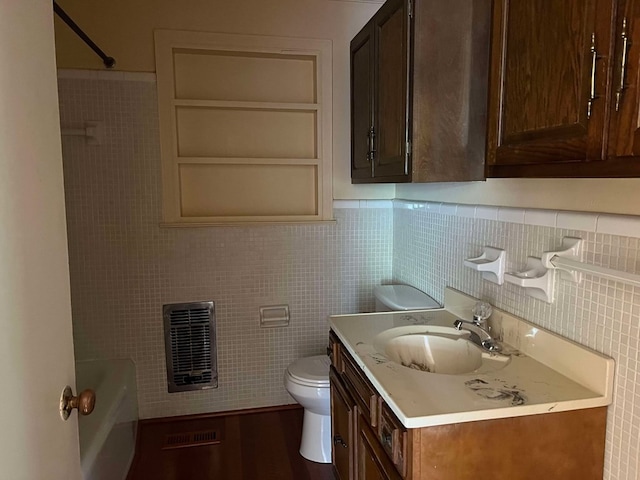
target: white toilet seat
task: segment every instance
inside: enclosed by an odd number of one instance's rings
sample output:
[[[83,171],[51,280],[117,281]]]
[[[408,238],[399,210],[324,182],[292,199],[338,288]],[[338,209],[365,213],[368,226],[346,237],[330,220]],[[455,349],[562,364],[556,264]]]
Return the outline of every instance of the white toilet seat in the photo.
[[[325,382],[318,382],[310,381],[293,376],[290,372],[287,372],[289,382],[305,387],[318,388],[330,388],[330,384],[329,381]]]
[[[319,355],[310,357],[302,358],[290,364],[287,368],[287,373],[292,381],[301,385],[317,388],[329,388],[329,377],[330,361],[328,356],[324,355]]]

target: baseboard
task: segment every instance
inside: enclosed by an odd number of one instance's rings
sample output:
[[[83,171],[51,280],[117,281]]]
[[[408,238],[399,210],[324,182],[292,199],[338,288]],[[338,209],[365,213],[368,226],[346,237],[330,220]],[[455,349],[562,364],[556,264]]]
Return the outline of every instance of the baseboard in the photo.
[[[225,416],[264,413],[285,410],[302,409],[302,406],[298,404],[289,404],[283,405],[243,409],[206,413],[187,415],[165,417],[161,417],[139,420],[138,423],[146,425],[148,424],[165,423],[185,421],[201,420]]]

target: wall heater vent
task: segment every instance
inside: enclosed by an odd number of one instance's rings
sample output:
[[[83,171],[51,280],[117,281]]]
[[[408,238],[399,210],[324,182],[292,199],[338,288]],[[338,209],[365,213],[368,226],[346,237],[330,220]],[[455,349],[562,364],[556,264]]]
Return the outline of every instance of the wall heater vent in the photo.
[[[163,309],[168,389],[169,393],[176,392],[217,388],[218,384],[214,301],[163,305]]]

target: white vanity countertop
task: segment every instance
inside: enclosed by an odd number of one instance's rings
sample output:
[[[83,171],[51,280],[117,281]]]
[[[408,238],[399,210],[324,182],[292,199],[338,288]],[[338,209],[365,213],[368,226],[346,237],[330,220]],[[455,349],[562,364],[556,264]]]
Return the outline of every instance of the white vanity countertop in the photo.
[[[614,368],[613,360],[578,344],[496,309],[491,317],[492,333],[502,342],[505,354],[511,352],[511,361],[505,368],[489,373],[473,373],[454,375],[434,374],[412,369],[389,360],[373,347],[374,338],[380,333],[394,327],[417,325],[435,325],[451,327],[457,318],[468,319],[475,299],[447,288],[444,309],[415,311],[331,316],[330,321],[331,327],[368,378],[405,427],[412,428],[589,408],[609,405],[612,399]]]

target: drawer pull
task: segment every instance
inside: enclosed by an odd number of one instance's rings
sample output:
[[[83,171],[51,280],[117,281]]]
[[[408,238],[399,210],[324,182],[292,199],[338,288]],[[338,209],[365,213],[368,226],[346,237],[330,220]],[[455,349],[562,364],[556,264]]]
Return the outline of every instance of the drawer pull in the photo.
[[[592,114],[592,109],[594,101],[599,97],[596,92],[596,80],[597,60],[602,58],[597,54],[595,33],[592,33],[591,38],[590,52],[591,56],[591,76],[589,97],[587,105],[587,119],[591,119],[590,118]]]
[[[615,110],[619,112],[620,104],[622,99],[623,93],[626,88],[625,79],[626,81],[626,74],[628,51],[630,45],[629,41],[629,37],[627,31],[627,17],[623,18],[621,38],[622,38],[621,66],[620,75],[620,81],[615,97]]]
[[[348,446],[344,441],[340,435],[339,434],[334,436],[333,441],[334,445],[338,445],[343,447],[344,448],[348,448]]]
[[[392,434],[385,432],[381,435],[381,442],[383,446],[384,447],[390,451],[392,451],[393,440],[392,435]]]

